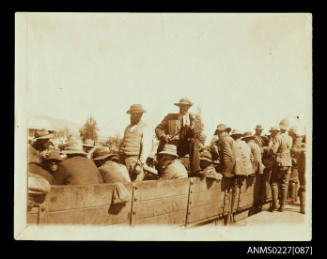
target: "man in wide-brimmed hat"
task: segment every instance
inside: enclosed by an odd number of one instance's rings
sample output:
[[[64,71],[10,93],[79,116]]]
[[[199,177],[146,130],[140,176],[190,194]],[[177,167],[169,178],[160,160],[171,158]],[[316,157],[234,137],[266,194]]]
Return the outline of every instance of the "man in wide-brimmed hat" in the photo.
[[[63,160],[61,156],[59,151],[57,150],[51,150],[48,155],[44,158],[43,164],[43,168],[50,172],[52,174],[57,171],[62,160]]]
[[[177,146],[177,153],[180,157],[184,157],[189,153],[190,169],[192,174],[196,174],[197,172],[201,171],[200,165],[199,154],[199,140],[196,136],[195,127],[193,127],[195,121],[195,116],[189,113],[189,109],[193,104],[188,98],[182,98],[177,102],[173,104],[179,107],[179,113],[169,113],[160,123],[155,130],[156,135],[160,142],[158,148],[157,152],[160,153],[163,148],[166,144],[171,144]]]
[[[276,170],[273,171],[272,177],[271,182],[272,180],[272,188],[273,198],[276,201],[273,201],[273,205],[277,204],[276,199],[277,199],[279,190],[281,191],[281,195],[279,211],[282,212],[284,209],[286,198],[287,200],[288,187],[291,171],[292,162],[291,155],[291,150],[293,143],[292,138],[288,135],[287,131],[289,127],[289,123],[288,119],[284,119],[279,122],[280,133],[275,137],[271,148],[274,159],[274,162],[276,166]],[[273,211],[277,208],[274,206],[270,209]]]
[[[264,130],[262,126],[263,125],[256,125],[255,129],[253,130],[255,130],[255,134],[254,135],[258,145],[259,145],[260,148],[262,153],[263,153],[263,147],[267,145],[267,139],[263,136],[262,135],[263,130]]]
[[[32,173],[37,174],[41,176],[47,180],[50,184],[55,184],[55,180],[51,174],[46,170],[42,167],[42,165],[43,161],[49,150],[49,146],[51,145],[50,138],[53,136],[47,130],[43,129],[44,130],[37,130],[35,133],[35,140],[33,143],[28,145],[28,170]]]
[[[94,141],[91,139],[86,139],[84,143],[83,144],[83,151],[87,153],[89,153],[89,152],[93,147],[94,149]]]
[[[46,156],[52,143],[51,144],[50,140],[53,136],[53,134],[50,134],[48,130],[44,129],[40,130],[36,130],[35,135],[35,137],[33,143],[28,145],[28,161],[36,162],[41,163],[44,156],[45,157]]]
[[[165,144],[165,145],[162,150],[158,153],[157,157],[158,161],[158,170],[160,179],[168,179],[187,178],[188,174],[186,168],[178,158],[177,149],[176,145],[172,144]]]
[[[223,175],[222,174],[217,172],[214,165],[212,158],[212,155],[210,151],[206,149],[204,149],[200,154],[200,159],[201,173],[200,177],[203,177],[216,180],[218,181],[222,179],[223,177]]]
[[[141,104],[133,104],[127,112],[127,114],[130,114],[130,124],[125,128],[124,135],[119,151],[120,155],[120,159],[121,163],[125,164],[130,175],[132,181],[142,181],[144,177],[144,172],[143,167],[145,164],[147,159],[151,152],[152,148],[152,133],[148,126],[141,120],[144,112],[147,112],[143,108]]]
[[[83,144],[81,140],[77,139],[71,139],[66,145],[63,153],[67,155],[67,158],[62,161],[57,171],[53,174],[55,178],[57,185],[73,185],[96,184],[103,183],[102,177],[99,172],[94,162],[86,157],[87,154],[83,151]]]
[[[107,147],[98,147],[94,150],[93,155],[93,160],[98,168],[98,169],[102,176],[104,183],[115,183],[120,182],[124,183],[127,182],[131,182],[130,176],[128,171],[125,165],[119,163],[119,159],[118,155],[110,152],[109,151]]]
[[[235,163],[235,157],[233,151],[233,145],[234,141],[233,139],[229,134],[231,130],[232,129],[224,124],[218,124],[214,134],[218,136],[218,139],[217,144],[219,157],[220,165],[219,172],[221,172],[224,176],[225,177],[230,178],[234,176],[234,171],[233,171]]]

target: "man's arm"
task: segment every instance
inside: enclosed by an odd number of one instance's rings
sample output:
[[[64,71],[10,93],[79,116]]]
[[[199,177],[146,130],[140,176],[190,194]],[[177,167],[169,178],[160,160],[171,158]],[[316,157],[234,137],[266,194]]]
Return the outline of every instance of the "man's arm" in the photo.
[[[165,132],[165,129],[167,129],[168,125],[169,118],[167,117],[170,115],[167,115],[160,123],[155,129],[155,133],[158,139],[160,140],[164,139],[167,143],[169,135],[168,137]]]
[[[140,160],[144,165],[145,163],[147,158],[151,155],[152,151],[152,141],[153,135],[154,135],[152,130],[147,126],[145,126],[143,130],[142,145],[142,151],[140,155]]]

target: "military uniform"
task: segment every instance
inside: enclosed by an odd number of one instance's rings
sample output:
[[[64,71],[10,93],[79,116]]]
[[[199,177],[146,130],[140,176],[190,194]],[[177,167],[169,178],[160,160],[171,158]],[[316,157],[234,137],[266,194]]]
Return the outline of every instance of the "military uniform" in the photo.
[[[303,136],[297,136],[294,141],[293,148],[292,146],[291,153],[293,162],[293,166],[292,170],[296,170],[298,174],[298,179],[300,183],[299,193],[300,199],[300,204],[301,210],[300,208],[301,213],[305,213],[305,202],[306,182],[305,176],[306,158],[306,147],[304,142],[303,141]]]
[[[275,164],[271,179],[272,185],[273,198],[275,199],[278,197],[278,188],[281,192],[281,198],[279,211],[283,211],[285,203],[287,197],[288,187],[290,176],[292,163],[291,156],[290,152],[292,147],[293,142],[291,137],[289,136],[287,132],[282,132],[275,137],[272,143],[272,147],[271,147],[274,159],[274,164]],[[276,199],[274,203],[276,204]]]

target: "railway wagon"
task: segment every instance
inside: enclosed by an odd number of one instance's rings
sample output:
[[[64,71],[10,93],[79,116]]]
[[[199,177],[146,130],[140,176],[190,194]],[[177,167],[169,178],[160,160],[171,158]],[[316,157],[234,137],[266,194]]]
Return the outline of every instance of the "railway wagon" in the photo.
[[[27,211],[27,224],[94,225],[126,225],[133,226],[150,224],[155,225],[168,225],[195,226],[205,224],[222,225],[231,224],[251,215],[269,206],[271,199],[271,190],[265,174],[238,178],[224,179],[218,182],[211,179],[190,178],[169,180],[153,180],[123,184],[129,192],[129,201],[124,204],[114,204],[112,200],[116,185],[112,184],[57,186],[52,186],[49,194],[31,197],[35,204]]]

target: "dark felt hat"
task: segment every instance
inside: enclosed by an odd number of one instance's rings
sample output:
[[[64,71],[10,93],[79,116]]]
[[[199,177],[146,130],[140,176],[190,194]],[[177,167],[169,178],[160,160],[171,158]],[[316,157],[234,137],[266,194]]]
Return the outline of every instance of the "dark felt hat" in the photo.
[[[58,150],[54,150],[50,152],[46,158],[46,160],[55,161],[61,161],[63,160],[61,156],[60,157],[60,152]]]
[[[187,98],[182,98],[176,103],[174,103],[174,105],[179,106],[185,105],[187,106],[191,106],[193,105],[189,99]]]
[[[35,139],[38,140],[45,139],[49,139],[53,137],[53,134],[50,134],[48,130],[44,129],[40,130],[36,130],[35,135]]]
[[[263,129],[262,125],[256,125],[255,130],[263,130]]]
[[[92,159],[95,160],[101,160],[112,157],[116,156],[117,155],[112,153],[107,149],[109,148],[103,147],[99,147],[95,149],[93,153]]]

